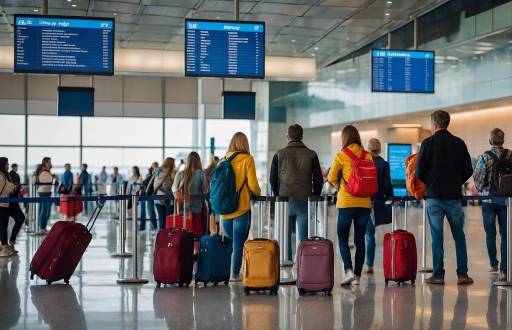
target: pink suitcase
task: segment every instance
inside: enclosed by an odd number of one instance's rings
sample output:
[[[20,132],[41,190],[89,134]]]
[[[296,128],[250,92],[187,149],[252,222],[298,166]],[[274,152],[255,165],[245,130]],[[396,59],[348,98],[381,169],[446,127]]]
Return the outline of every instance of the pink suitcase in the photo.
[[[81,259],[92,238],[90,231],[102,209],[104,201],[99,201],[93,214],[85,226],[81,223],[65,221],[60,221],[54,224],[50,231],[37,250],[32,259],[30,266],[31,280],[36,275],[42,279],[46,280],[47,284],[61,280],[68,284],[69,280]]]
[[[304,295],[308,293],[324,292],[326,295],[330,295],[334,284],[334,251],[332,242],[328,239],[326,239],[316,236],[318,219],[318,203],[323,203],[325,199],[317,197],[310,197],[308,209],[308,226],[313,225],[315,236],[300,242],[297,251],[297,287],[300,295]],[[326,211],[322,221],[326,221]],[[314,212],[313,221],[309,218]]]

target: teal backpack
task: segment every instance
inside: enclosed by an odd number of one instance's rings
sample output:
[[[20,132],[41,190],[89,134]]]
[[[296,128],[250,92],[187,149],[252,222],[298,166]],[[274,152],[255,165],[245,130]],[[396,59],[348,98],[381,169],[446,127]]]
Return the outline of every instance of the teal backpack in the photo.
[[[226,215],[237,211],[239,203],[240,192],[245,183],[240,190],[237,190],[235,173],[232,166],[231,161],[240,153],[236,152],[228,158],[221,161],[213,171],[211,175],[210,192],[210,200],[211,206],[215,214],[220,215]]]

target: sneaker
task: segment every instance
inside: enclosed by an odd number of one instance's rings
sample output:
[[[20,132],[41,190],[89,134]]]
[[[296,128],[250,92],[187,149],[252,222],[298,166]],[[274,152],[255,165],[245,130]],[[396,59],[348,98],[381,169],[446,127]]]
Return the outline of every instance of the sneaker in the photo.
[[[0,257],[10,257],[14,255],[14,254],[8,246],[4,246],[0,251]]]
[[[504,272],[500,272],[499,277],[499,281],[503,281],[503,282],[507,281],[507,274]]]
[[[365,271],[367,274],[373,274],[374,272],[374,268],[369,266],[368,266]]]
[[[459,277],[457,281],[457,284],[460,285],[467,285],[472,284],[474,283],[473,279],[468,276],[463,276],[465,277]]]
[[[500,269],[496,266],[492,267],[489,268],[489,273],[497,273],[499,270]]]
[[[360,278],[359,276],[355,276],[351,283],[352,286],[356,286],[360,285]]]
[[[352,270],[350,269],[345,272],[345,275],[341,282],[341,285],[350,285],[353,280],[354,280],[355,276]]]
[[[15,248],[13,244],[9,244],[8,247],[11,251],[13,254],[18,254],[18,252]]]
[[[235,277],[235,275],[231,277],[230,282],[236,283],[238,282],[242,282],[242,279],[240,275],[236,275]]]
[[[444,278],[435,278],[434,276],[428,277],[430,278],[425,279],[425,283],[437,285],[444,285],[445,283]]]

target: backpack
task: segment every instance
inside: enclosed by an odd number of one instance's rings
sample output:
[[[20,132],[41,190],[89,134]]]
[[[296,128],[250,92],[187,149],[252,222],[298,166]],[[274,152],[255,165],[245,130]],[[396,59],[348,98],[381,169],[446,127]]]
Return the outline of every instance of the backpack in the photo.
[[[215,169],[211,172],[210,193],[210,201],[212,209],[215,214],[222,215],[230,214],[238,210],[240,193],[245,183],[245,181],[240,190],[237,190],[235,173],[232,166],[231,161],[240,153],[234,153],[233,155],[226,159],[221,160]]]
[[[347,183],[345,181],[347,192],[350,194],[357,197],[370,197],[378,191],[377,170],[373,160],[367,160],[366,157],[368,153],[364,150],[362,152],[360,158],[357,158],[355,154],[348,148],[344,148],[342,151],[352,159],[352,170]]]
[[[423,199],[426,194],[427,187],[425,183],[424,183],[415,176],[415,171],[416,165],[418,158],[418,154],[413,154],[408,157],[405,161],[406,171],[406,187],[408,192],[412,195],[418,200]]]
[[[492,166],[492,175],[490,179],[489,177],[488,183],[490,187],[489,192],[490,196],[512,197],[512,161],[510,158],[510,154],[509,150],[505,149],[499,157],[489,150],[485,153],[492,157],[493,161]]]

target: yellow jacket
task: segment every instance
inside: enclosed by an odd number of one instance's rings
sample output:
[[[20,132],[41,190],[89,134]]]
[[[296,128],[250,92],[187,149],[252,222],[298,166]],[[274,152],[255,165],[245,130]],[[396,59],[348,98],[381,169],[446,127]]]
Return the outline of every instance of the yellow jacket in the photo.
[[[238,210],[233,213],[226,215],[222,215],[222,219],[232,219],[240,216],[251,210],[251,199],[250,192],[258,197],[261,193],[261,190],[257,180],[254,158],[250,155],[246,154],[239,154],[231,162],[235,175],[237,189],[241,190],[240,194]],[[229,152],[225,155],[228,159],[233,153]]]
[[[347,182],[350,176],[352,169],[352,162],[349,156],[344,153],[341,150],[336,156],[329,172],[328,179],[330,184],[336,187],[340,186],[337,196],[337,208],[351,208],[355,207],[366,208],[371,208],[371,197],[357,197],[353,196],[347,192],[345,182]],[[352,144],[347,147],[359,158],[364,149],[360,146],[356,144]],[[369,152],[365,158],[372,161],[372,157]],[[340,172],[342,173],[344,181],[339,182],[341,177]]]

